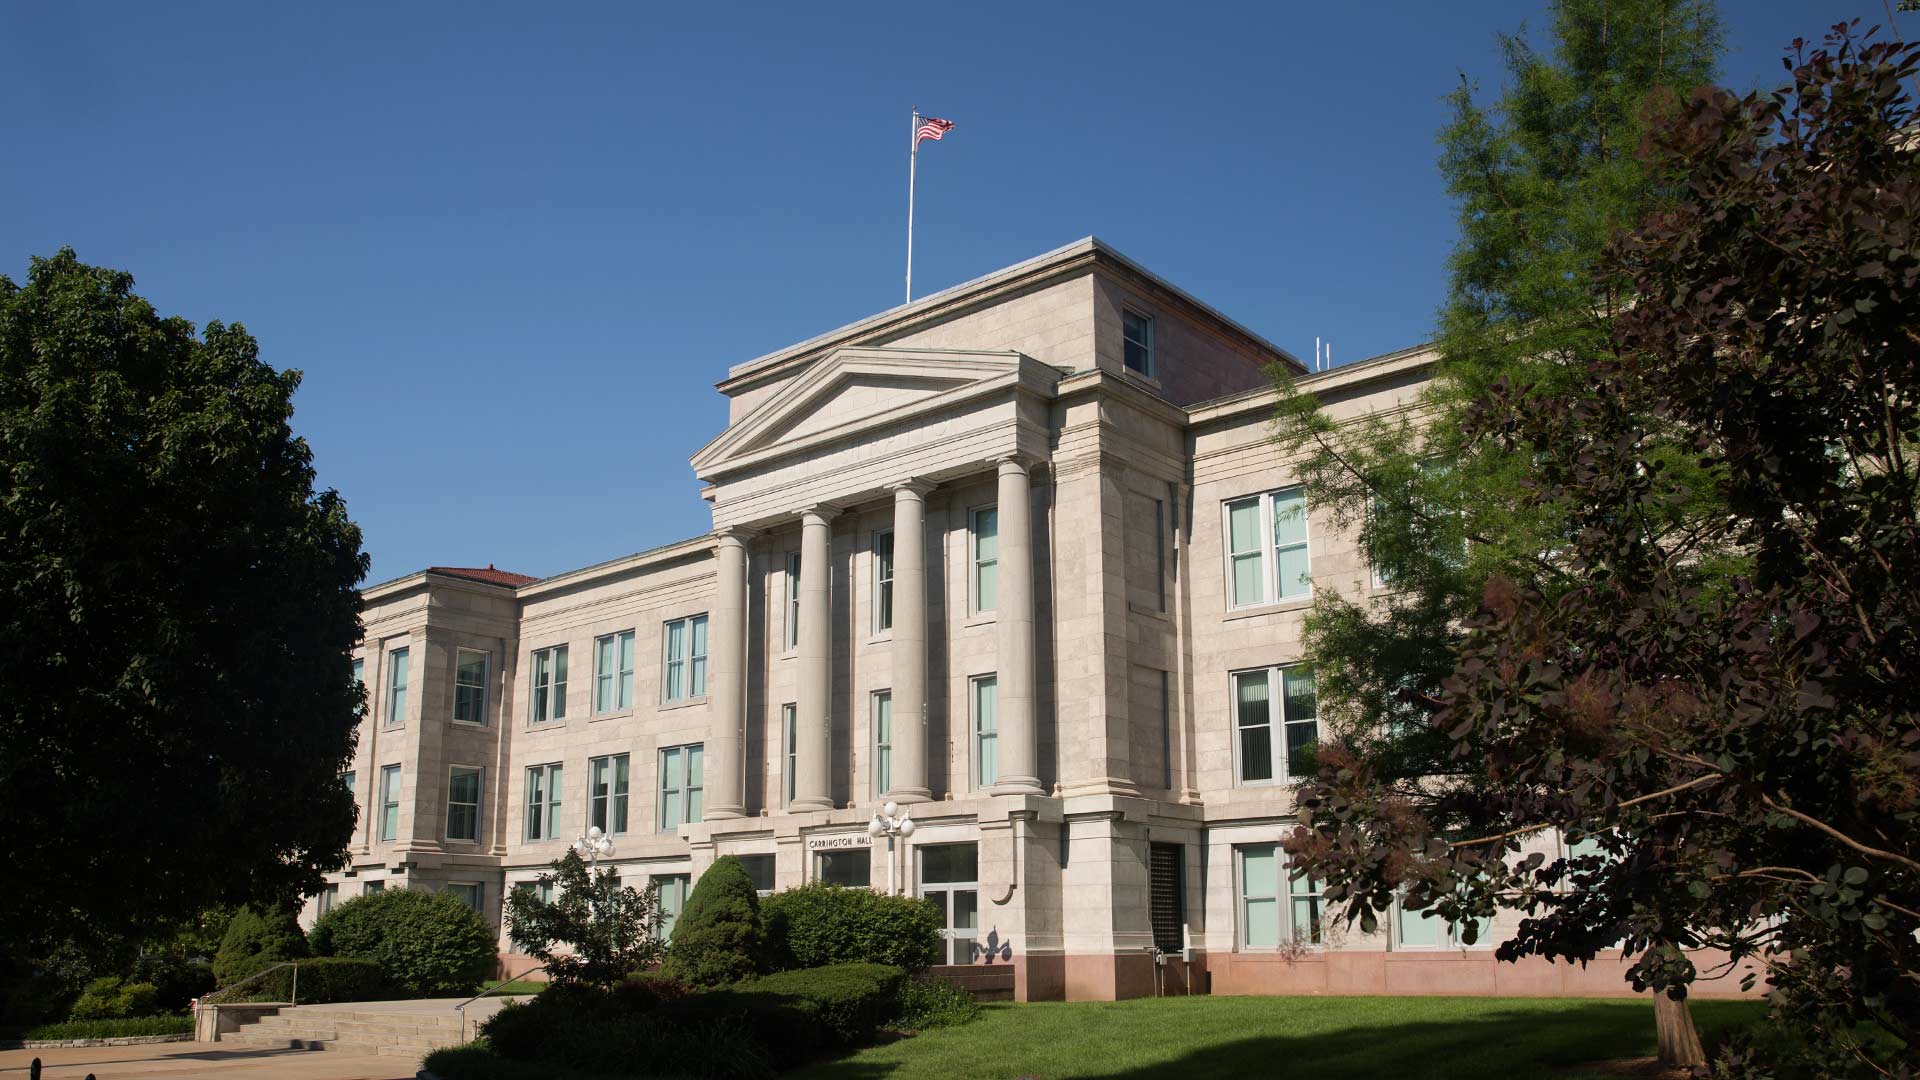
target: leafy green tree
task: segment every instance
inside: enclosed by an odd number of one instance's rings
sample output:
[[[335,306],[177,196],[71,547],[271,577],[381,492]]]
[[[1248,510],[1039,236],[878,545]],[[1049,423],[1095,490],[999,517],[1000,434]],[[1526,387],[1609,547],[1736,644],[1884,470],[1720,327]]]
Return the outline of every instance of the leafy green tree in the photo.
[[[721,856],[701,875],[676,922],[662,973],[687,984],[706,987],[728,985],[754,974],[764,954],[758,895],[744,866],[733,856]]]
[[[609,869],[592,874],[581,856],[571,851],[551,864],[551,872],[539,876],[540,883],[555,886],[555,900],[545,902],[531,889],[514,889],[507,899],[507,920],[512,940],[545,965],[551,980],[608,988],[632,973],[657,965],[664,951],[660,938],[660,913],[656,888],[650,882],[643,891],[621,885],[617,873]]]
[[[310,894],[342,859],[355,811],[338,778],[353,752],[360,694],[348,655],[360,636],[357,584],[367,570],[358,531],[334,491],[315,492],[310,449],[289,427],[298,373],[270,368],[243,326],[210,322],[199,334],[184,318],[160,316],[121,272],[86,265],[69,250],[32,262],[24,285],[0,275],[0,865],[32,869],[27,886],[0,891],[0,961],[34,954],[60,926],[137,939],[152,925],[221,904]]]
[[[458,996],[468,994],[493,971],[498,959],[496,931],[486,920],[453,895],[414,889],[389,889],[343,902],[318,918],[307,940],[315,955],[371,959],[378,962],[392,991],[411,997]]]
[[[1635,987],[1659,991],[1662,1007],[1747,960],[1764,968],[1773,1016],[1796,1035],[1815,1075],[1911,1075],[1920,1062],[1920,673],[1920,163],[1907,96],[1920,46],[1875,44],[1844,23],[1811,55],[1795,42],[1790,88],[1766,97],[1703,88],[1648,135],[1648,173],[1673,196],[1616,244],[1604,273],[1637,299],[1614,319],[1614,353],[1596,355],[1571,390],[1554,397],[1519,379],[1492,382],[1464,425],[1534,464],[1523,498],[1565,519],[1558,555],[1574,582],[1553,587],[1496,575],[1467,627],[1431,729],[1478,782],[1409,799],[1367,759],[1333,746],[1300,798],[1309,820],[1287,843],[1304,871],[1325,879],[1328,902],[1368,926],[1396,900],[1465,924],[1505,907],[1525,916],[1498,955],[1584,962],[1621,941]],[[1552,859],[1524,842],[1552,829],[1584,844]],[[1667,522],[1704,499],[1725,509],[1676,535]],[[1724,1075],[1771,1075],[1750,1051],[1725,1060]],[[1696,949],[1723,950],[1727,963],[1702,972]],[[1691,460],[1673,461],[1678,437]]]
[[[259,909],[249,905],[239,909],[228,922],[227,929],[213,963],[214,975],[220,987],[230,985],[274,964],[306,957],[310,953],[306,937],[298,924],[297,915],[290,905],[275,904]]]

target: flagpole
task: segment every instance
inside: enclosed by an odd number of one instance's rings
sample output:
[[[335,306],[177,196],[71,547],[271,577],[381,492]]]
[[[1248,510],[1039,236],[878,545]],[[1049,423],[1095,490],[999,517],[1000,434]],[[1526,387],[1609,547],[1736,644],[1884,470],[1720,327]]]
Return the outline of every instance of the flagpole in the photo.
[[[910,167],[907,239],[906,300],[910,304],[912,296],[912,265],[914,209],[914,193],[917,165],[917,151],[919,118],[916,105],[913,110],[910,122]]]

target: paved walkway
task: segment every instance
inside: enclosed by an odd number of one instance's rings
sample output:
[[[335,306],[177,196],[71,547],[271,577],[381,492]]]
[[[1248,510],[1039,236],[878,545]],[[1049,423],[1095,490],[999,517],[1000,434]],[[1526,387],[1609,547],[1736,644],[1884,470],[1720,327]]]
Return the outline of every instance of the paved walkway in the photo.
[[[180,1042],[127,1046],[69,1049],[0,1051],[0,1078],[15,1080],[25,1077],[35,1056],[43,1062],[43,1080],[82,1080],[90,1072],[99,1080],[135,1080],[142,1077],[181,1080],[204,1076],[224,1080],[413,1080],[419,1064],[404,1058],[351,1055],[326,1051],[227,1048],[219,1044]]]

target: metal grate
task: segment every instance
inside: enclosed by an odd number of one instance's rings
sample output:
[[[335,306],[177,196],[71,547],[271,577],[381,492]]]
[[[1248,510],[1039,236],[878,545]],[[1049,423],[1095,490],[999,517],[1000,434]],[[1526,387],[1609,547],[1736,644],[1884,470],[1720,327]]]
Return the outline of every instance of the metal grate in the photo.
[[[1165,953],[1176,954],[1183,950],[1184,905],[1182,845],[1154,843],[1150,845],[1150,920],[1156,946]]]

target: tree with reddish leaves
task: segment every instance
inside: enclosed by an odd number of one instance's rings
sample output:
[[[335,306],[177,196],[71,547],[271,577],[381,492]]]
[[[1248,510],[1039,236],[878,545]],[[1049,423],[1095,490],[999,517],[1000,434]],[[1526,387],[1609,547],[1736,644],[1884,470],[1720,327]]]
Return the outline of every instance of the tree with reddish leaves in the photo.
[[[1816,50],[1796,41],[1786,61],[1792,85],[1769,96],[1700,90],[1654,127],[1640,150],[1665,193],[1661,208],[1614,243],[1605,272],[1633,304],[1615,320],[1612,353],[1579,376],[1585,385],[1560,399],[1500,382],[1468,417],[1469,434],[1530,454],[1538,465],[1526,496],[1565,514],[1569,534],[1551,554],[1579,583],[1553,596],[1495,579],[1429,719],[1473,782],[1439,784],[1413,799],[1365,755],[1329,744],[1318,779],[1301,788],[1302,826],[1288,841],[1297,872],[1324,879],[1328,902],[1370,930],[1396,900],[1466,927],[1502,908],[1524,916],[1497,955],[1584,963],[1619,942],[1634,986],[1678,1003],[1699,980],[1755,968],[1770,988],[1772,1009],[1817,1075],[1910,1075],[1920,1064],[1920,454],[1920,163],[1908,86],[1920,47],[1883,41],[1843,23]],[[1528,840],[1557,830],[1582,845],[1554,858]],[[1761,1074],[1755,1050],[1727,1049],[1727,1072]],[[1686,1030],[1663,1030],[1662,1056],[1687,1063]]]

